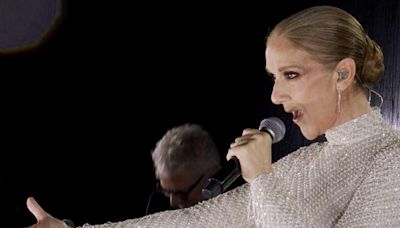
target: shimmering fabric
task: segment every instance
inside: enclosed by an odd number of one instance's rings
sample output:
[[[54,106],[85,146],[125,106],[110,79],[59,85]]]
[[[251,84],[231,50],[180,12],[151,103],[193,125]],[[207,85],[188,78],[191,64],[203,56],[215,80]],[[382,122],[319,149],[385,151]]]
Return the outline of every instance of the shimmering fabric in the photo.
[[[162,212],[147,216],[122,222],[99,225],[92,227],[220,227],[316,227],[320,228],[337,227],[400,227],[400,133],[394,130],[384,122],[379,109],[375,109],[369,113],[326,132],[327,142],[314,144],[301,148],[273,164],[275,173],[260,175],[251,184],[246,184],[215,198],[186,209]]]

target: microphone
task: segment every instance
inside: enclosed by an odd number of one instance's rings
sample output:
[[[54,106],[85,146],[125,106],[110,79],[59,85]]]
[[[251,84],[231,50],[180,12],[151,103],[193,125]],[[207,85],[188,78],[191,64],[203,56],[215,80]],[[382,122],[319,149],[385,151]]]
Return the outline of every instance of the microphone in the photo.
[[[241,175],[240,163],[236,157],[232,157],[214,176],[208,179],[208,184],[202,190],[202,194],[204,199],[209,199],[218,195],[226,191],[229,186]],[[276,143],[282,140],[285,134],[286,129],[283,121],[276,117],[272,117],[264,119],[260,123],[259,130],[268,133],[271,137],[272,143]]]

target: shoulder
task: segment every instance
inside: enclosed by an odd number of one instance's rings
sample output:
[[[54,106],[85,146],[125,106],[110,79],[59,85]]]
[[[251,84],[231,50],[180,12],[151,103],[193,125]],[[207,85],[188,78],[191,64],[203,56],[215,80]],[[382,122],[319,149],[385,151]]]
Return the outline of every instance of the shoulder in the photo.
[[[371,167],[372,169],[371,175],[376,176],[382,175],[380,177],[387,179],[388,177],[395,176],[400,177],[400,135],[397,131],[397,136],[393,135],[394,136],[393,141],[383,148],[376,152],[375,157],[374,155],[372,163]]]
[[[384,137],[384,141],[386,141],[387,142],[383,143],[385,146],[381,148],[380,149],[380,150],[376,152],[375,159],[376,161],[383,160],[394,159],[395,161],[399,159],[400,155],[400,131],[398,130],[393,129],[393,130],[388,132]]]

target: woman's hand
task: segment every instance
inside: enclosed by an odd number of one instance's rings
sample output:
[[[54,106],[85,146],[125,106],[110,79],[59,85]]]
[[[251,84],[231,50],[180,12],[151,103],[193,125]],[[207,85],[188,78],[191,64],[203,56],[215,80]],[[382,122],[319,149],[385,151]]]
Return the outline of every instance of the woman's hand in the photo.
[[[34,215],[37,220],[37,223],[33,225],[29,226],[29,228],[68,228],[68,227],[64,222],[60,220],[55,218],[42,209],[40,205],[37,203],[33,197],[29,197],[27,200],[27,206],[30,212]]]
[[[234,156],[239,160],[241,168],[242,176],[244,180],[250,183],[259,175],[265,173],[269,173],[273,172],[271,154],[271,148],[272,140],[269,134],[255,129],[245,129],[243,132],[241,137],[236,138],[234,143],[231,143],[230,148],[226,157],[228,161]]]

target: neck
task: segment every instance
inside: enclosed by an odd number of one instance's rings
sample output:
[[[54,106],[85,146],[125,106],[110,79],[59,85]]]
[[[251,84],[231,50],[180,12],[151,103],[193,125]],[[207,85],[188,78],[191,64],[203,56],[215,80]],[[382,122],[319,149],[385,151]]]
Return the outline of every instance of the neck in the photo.
[[[354,88],[347,91],[348,90],[343,91],[341,105],[341,111],[338,115],[335,125],[336,126],[340,125],[344,123],[352,120],[362,115],[371,111],[372,110],[370,105],[365,95],[362,90],[363,89],[358,88]]]

